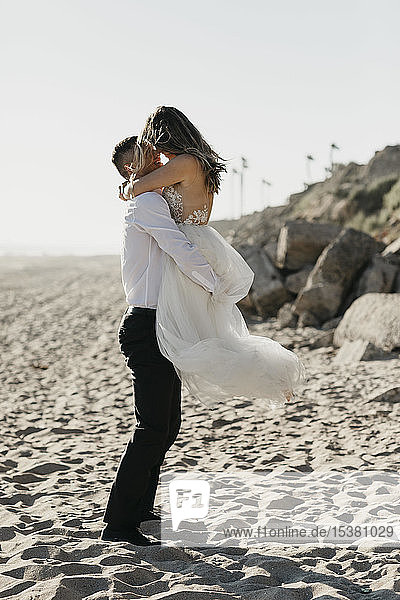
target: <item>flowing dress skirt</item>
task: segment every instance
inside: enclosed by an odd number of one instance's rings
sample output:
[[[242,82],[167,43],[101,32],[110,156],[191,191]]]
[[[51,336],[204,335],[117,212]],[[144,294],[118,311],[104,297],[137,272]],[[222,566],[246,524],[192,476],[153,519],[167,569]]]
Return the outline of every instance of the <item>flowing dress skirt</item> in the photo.
[[[266,407],[273,408],[286,404],[285,390],[293,392],[307,379],[304,365],[294,353],[270,338],[250,334],[243,316],[236,303],[247,295],[254,279],[254,273],[242,256],[212,226],[178,223],[178,227],[199,250],[219,277],[218,288],[214,296],[183,273],[168,254],[163,253],[163,273],[156,313],[156,334],[161,353],[172,362],[183,385],[191,395],[210,408],[216,408],[218,404],[236,396],[265,400]]]

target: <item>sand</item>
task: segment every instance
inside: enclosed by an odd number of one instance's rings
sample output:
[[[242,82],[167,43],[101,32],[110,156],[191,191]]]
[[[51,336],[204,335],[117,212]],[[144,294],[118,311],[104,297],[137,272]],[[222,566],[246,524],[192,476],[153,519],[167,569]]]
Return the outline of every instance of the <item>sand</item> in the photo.
[[[268,545],[261,547],[136,547],[129,544],[102,542],[98,537],[103,526],[102,517],[118,461],[134,425],[131,380],[117,345],[117,328],[125,307],[119,272],[119,257],[5,257],[0,260],[1,286],[1,332],[2,358],[0,367],[2,411],[0,465],[2,484],[0,499],[1,581],[0,598],[49,600],[161,598],[203,600],[243,598],[253,600],[297,600],[341,598],[391,599],[400,597],[400,548],[388,548],[381,544],[371,547]],[[177,441],[168,454],[162,472],[184,468],[204,471],[287,468],[309,473],[324,467],[346,470],[398,470],[400,446],[399,403],[369,401],[382,390],[400,384],[400,359],[368,361],[341,366],[331,362],[338,350],[332,347],[313,349],[308,344],[317,331],[312,328],[280,329],[275,319],[247,319],[251,333],[270,336],[299,353],[311,375],[299,400],[267,414],[243,398],[236,398],[212,413],[183,394],[183,425]]]

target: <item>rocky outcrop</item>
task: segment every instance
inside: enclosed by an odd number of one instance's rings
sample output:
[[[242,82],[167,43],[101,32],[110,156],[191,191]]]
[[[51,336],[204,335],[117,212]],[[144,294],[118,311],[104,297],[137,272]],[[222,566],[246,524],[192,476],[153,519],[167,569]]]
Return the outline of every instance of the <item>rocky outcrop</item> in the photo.
[[[354,278],[358,275],[376,251],[379,243],[363,232],[350,228],[344,230],[323,250],[310,274],[304,287],[300,292],[294,304],[294,311],[299,315],[307,311],[311,312],[319,321],[323,322],[336,316],[345,295],[350,288]]]
[[[391,251],[380,241],[363,232],[350,228],[342,228],[333,240],[324,247],[314,264],[308,263],[295,271],[279,267],[277,245],[273,243],[260,248],[251,245],[241,246],[239,250],[255,273],[255,280],[248,296],[238,305],[247,312],[254,312],[265,318],[276,316],[283,327],[321,327],[325,322],[342,316],[356,298],[372,292],[385,293],[396,293],[400,291],[400,254],[397,254],[397,245],[391,245]],[[321,223],[306,223],[303,230],[301,222],[294,227],[285,225],[285,248],[294,249],[299,239],[298,232],[307,230],[308,237],[317,239],[321,231]],[[315,227],[316,232],[315,237],[313,231]]]
[[[266,251],[262,248],[249,247],[245,248],[241,247],[241,252],[247,262],[256,275],[251,290],[251,300],[257,313],[265,318],[272,315],[276,315],[279,308],[291,297],[284,285],[282,276],[273,264]]]
[[[400,145],[395,145],[393,146],[388,146],[383,150],[375,152],[374,156],[364,168],[363,176],[366,180],[371,181],[379,179],[391,177],[400,178]]]
[[[323,181],[308,185],[305,190],[290,195],[286,204],[266,208],[236,220],[211,221],[211,225],[217,229],[235,247],[246,243],[261,246],[277,240],[282,226],[287,222],[299,219],[310,222],[328,223],[359,229],[388,244],[400,236],[400,145],[386,147],[375,154],[368,164],[364,165],[353,162],[346,164],[337,163],[329,177]]]
[[[396,349],[400,350],[400,294],[394,293],[385,294],[377,293],[369,293],[361,296],[355,300],[345,313],[334,333],[333,342],[335,346],[340,347],[347,341],[351,342],[359,339],[370,342],[379,348],[385,351],[392,351]]]
[[[279,310],[277,316],[279,322],[281,327],[289,327],[293,328],[296,326],[298,319],[298,315],[293,311],[293,307],[290,302],[286,302]]]
[[[357,297],[364,294],[372,292],[382,292],[380,293],[390,292],[393,286],[394,281],[400,266],[400,257],[395,261],[387,257],[377,254],[372,259],[369,265],[360,278],[357,287]]]
[[[308,277],[314,266],[313,264],[306,264],[303,268],[296,272],[290,274],[286,276],[285,283],[285,287],[292,293],[297,295],[300,291],[305,285],[307,281]]]
[[[316,221],[334,223],[347,227],[354,227],[382,240],[387,244],[400,235],[400,145],[386,147],[382,150],[375,153],[374,157],[365,166],[352,162],[348,164],[336,164],[330,177],[325,180],[308,186],[306,190],[296,194],[292,194],[289,198],[290,209],[286,215],[288,219],[299,218],[309,221]]]
[[[332,173],[326,180],[308,186],[306,190],[291,196],[285,205],[267,208],[263,211],[243,216],[239,221],[221,221],[221,232],[244,257],[256,274],[249,295],[238,305],[249,313],[257,313],[263,317],[276,316],[283,327],[324,327],[325,323],[340,319],[357,298],[370,293],[394,294],[400,292],[400,146],[389,146],[376,153],[367,166],[352,162],[346,165],[336,164]],[[218,231],[218,222],[212,223]]]
[[[370,360],[384,360],[397,359],[399,354],[395,353],[389,352],[383,350],[367,340],[359,339],[352,341],[346,340],[332,361],[337,364],[353,363],[354,362]]]
[[[284,268],[293,270],[297,270],[307,265],[314,263],[321,253],[324,248],[337,236],[342,227],[329,223],[313,223],[298,219],[298,220],[286,222],[280,230],[277,244],[276,259],[276,265],[280,268]]]

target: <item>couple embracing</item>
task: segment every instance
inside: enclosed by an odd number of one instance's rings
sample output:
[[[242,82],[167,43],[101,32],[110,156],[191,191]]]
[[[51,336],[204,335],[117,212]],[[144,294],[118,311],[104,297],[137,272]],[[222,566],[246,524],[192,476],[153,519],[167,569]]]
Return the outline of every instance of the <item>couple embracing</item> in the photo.
[[[268,337],[251,335],[236,303],[247,295],[254,280],[254,273],[243,258],[209,223],[214,197],[219,191],[222,172],[226,171],[225,162],[205,140],[199,131],[181,111],[172,107],[160,106],[149,116],[139,137],[126,138],[115,147],[112,161],[125,180],[119,190],[120,199],[126,201],[121,262],[122,280],[128,306],[122,318],[119,330],[119,345],[133,378],[136,424],[119,464],[103,519],[107,523],[100,538],[109,541],[126,541],[139,545],[150,545],[154,543],[140,531],[140,522],[161,518],[153,506],[161,467],[166,453],[177,437],[181,421],[181,391],[183,385],[191,396],[211,409],[235,396],[263,399],[267,407],[281,406],[295,395],[295,390],[306,378],[304,366],[295,354]],[[160,153],[169,160],[162,165]]]

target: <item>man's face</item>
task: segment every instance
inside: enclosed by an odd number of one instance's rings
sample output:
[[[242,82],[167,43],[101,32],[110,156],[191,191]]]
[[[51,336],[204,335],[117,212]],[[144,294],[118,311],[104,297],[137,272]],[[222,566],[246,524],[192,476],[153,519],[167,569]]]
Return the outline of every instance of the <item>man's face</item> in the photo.
[[[133,152],[126,155],[126,158],[124,158],[124,164],[125,170],[127,174],[127,180],[131,175],[134,171],[136,178],[141,177],[149,173],[162,166],[161,158],[160,157],[160,153],[156,151],[153,151],[148,155],[149,161],[139,172],[136,172],[136,165],[133,160]]]
[[[153,151],[153,155],[152,170],[154,170],[162,166],[163,166],[161,160],[160,156],[160,152],[156,151]]]

